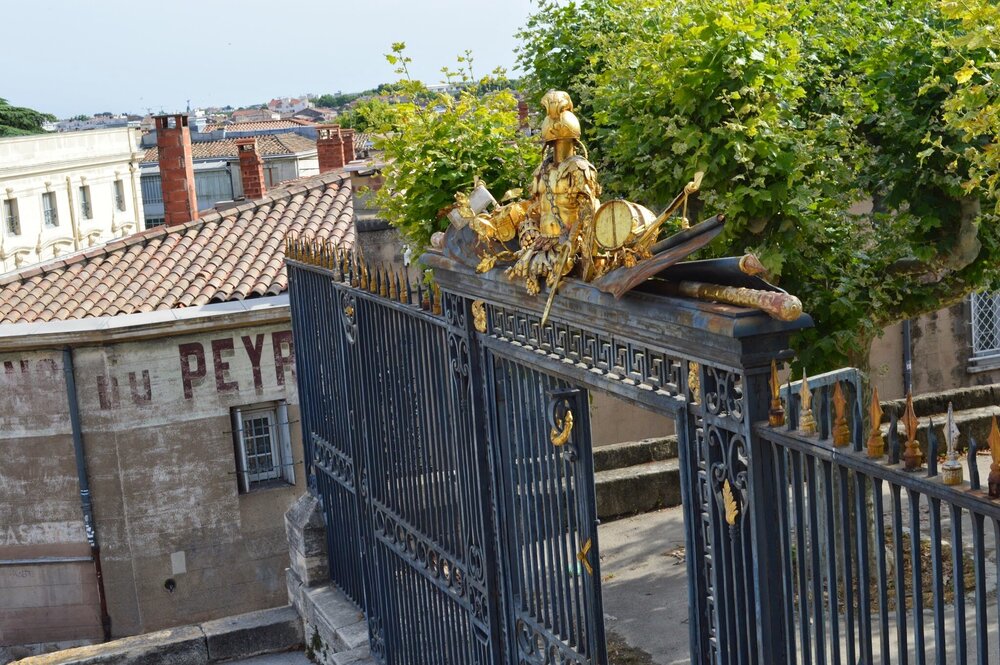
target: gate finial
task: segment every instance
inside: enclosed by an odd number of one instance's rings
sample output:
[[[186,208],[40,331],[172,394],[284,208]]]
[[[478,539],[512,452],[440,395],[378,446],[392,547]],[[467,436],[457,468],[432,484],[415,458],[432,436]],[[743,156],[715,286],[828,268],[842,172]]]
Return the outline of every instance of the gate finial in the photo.
[[[811,406],[812,400],[812,394],[809,387],[805,369],[803,369],[803,376],[800,388],[800,395],[801,411],[799,428],[799,432],[804,435],[809,436],[815,434],[817,430],[816,425]]]
[[[839,447],[848,445],[851,441],[851,435],[846,418],[846,407],[847,403],[842,390],[840,380],[834,383],[833,401],[835,416],[833,431],[833,445]]]
[[[912,393],[908,393],[903,421],[907,432],[907,439],[903,456],[904,465],[904,469],[908,471],[914,471],[920,468],[923,462],[923,456],[916,438],[917,430],[919,426],[919,421],[915,413],[912,397]]]
[[[770,427],[779,427],[785,424],[785,413],[780,396],[780,384],[777,370],[776,361],[772,358],[769,383],[771,394],[771,401],[768,415]]]
[[[881,431],[881,422],[883,414],[879,399],[877,385],[873,389],[873,394],[869,412],[871,427],[870,435],[867,444],[868,456],[875,459],[880,458],[885,454],[885,443]]]
[[[1000,429],[998,426],[996,416],[992,416],[992,420],[991,431],[988,439],[992,460],[990,472],[988,479],[988,490],[990,498],[1000,498]]]

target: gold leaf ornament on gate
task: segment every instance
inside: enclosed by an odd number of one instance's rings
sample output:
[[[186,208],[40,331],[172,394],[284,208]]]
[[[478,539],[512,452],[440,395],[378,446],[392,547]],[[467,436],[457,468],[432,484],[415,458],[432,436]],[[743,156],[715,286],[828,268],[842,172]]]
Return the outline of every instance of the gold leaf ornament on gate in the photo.
[[[731,526],[735,526],[739,512],[737,503],[728,478],[724,483],[722,489],[723,500],[726,522]]]
[[[583,565],[589,575],[593,576],[593,568],[589,560],[589,553],[592,547],[592,539],[588,539],[577,554],[577,558]]]
[[[550,430],[550,440],[553,445],[558,447],[565,445],[568,441],[571,435],[574,423],[574,417],[571,410],[567,410],[565,415],[562,419],[557,417],[554,419],[555,425]]]
[[[487,317],[484,300],[475,300],[472,304],[473,325],[476,330],[481,333],[485,333],[487,329]]]

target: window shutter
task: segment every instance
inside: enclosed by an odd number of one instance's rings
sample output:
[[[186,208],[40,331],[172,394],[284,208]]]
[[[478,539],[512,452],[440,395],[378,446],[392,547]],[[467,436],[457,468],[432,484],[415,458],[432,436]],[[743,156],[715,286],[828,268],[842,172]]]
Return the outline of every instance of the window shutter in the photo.
[[[295,485],[294,464],[292,453],[290,431],[287,404],[285,401],[280,401],[277,406],[278,420],[278,427],[281,450],[282,475],[289,484]]]
[[[235,416],[235,426],[234,431],[236,435],[238,454],[238,467],[237,472],[240,492],[245,493],[249,491],[248,466],[243,429],[243,422],[241,409],[237,408],[234,410]]]

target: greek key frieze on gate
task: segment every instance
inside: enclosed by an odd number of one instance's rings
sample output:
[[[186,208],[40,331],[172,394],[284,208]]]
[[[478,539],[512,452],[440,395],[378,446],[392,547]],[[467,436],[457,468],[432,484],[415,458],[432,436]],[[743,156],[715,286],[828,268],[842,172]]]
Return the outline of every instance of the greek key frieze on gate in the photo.
[[[525,348],[537,350],[598,372],[610,379],[626,382],[673,396],[680,395],[683,389],[683,371],[686,361],[617,335],[590,330],[557,321],[549,321],[543,326],[538,315],[495,304],[487,304],[489,326],[486,334]]]

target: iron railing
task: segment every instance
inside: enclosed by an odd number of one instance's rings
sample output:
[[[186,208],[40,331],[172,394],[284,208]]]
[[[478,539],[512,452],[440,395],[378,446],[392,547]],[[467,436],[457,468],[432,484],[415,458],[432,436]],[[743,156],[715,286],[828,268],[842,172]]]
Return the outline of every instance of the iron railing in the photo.
[[[828,415],[818,418],[819,430],[815,435],[796,431],[802,420],[799,399],[790,400],[786,424],[775,428],[761,423],[754,428],[759,440],[756,450],[770,471],[767,481],[753,487],[753,498],[773,514],[780,538],[771,544],[781,568],[766,602],[781,608],[784,660],[789,663],[998,663],[997,595],[1000,578],[1000,504],[989,498],[980,481],[981,465],[975,440],[960,457],[968,481],[954,486],[943,484],[939,455],[943,453],[932,422],[922,466],[909,472],[903,463],[903,446],[894,412],[886,434],[885,455],[874,458],[882,432],[862,423],[860,401],[854,389],[844,391],[848,404],[839,412],[827,385],[814,391],[813,411]],[[836,375],[846,387],[860,385],[860,376],[853,369]],[[851,433],[842,446],[833,445],[837,427]]]

